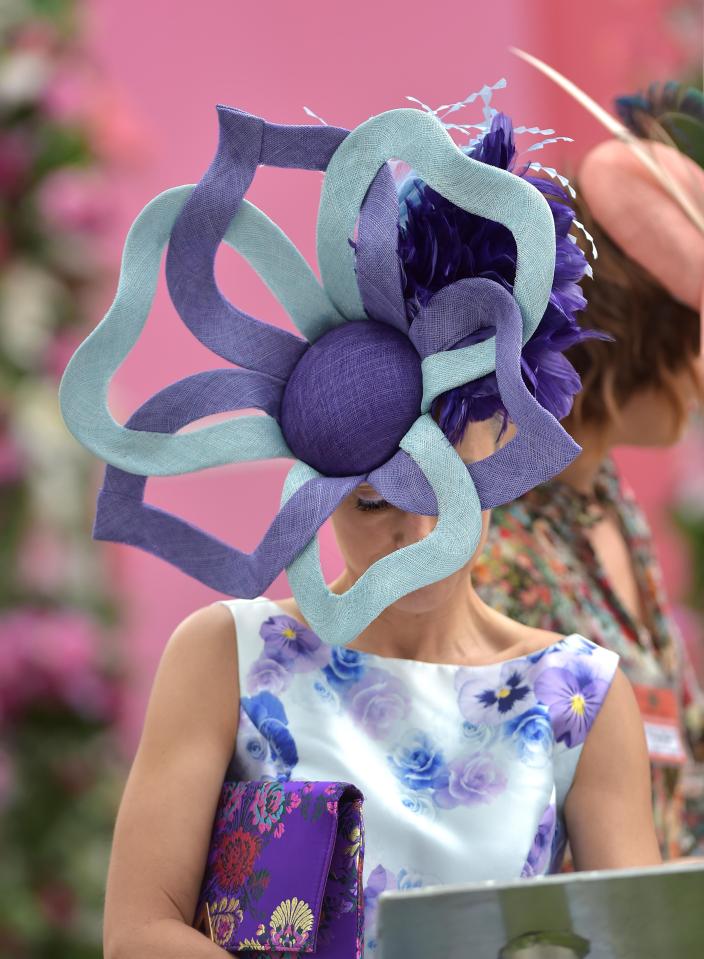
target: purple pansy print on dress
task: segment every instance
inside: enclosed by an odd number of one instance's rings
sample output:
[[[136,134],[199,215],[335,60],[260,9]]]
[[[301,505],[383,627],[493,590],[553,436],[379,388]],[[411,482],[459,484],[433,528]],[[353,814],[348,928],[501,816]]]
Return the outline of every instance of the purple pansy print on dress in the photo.
[[[434,801],[440,808],[451,809],[461,805],[489,804],[506,789],[507,777],[490,752],[477,752],[454,760],[448,764],[448,785],[434,793]]]
[[[574,671],[563,667],[553,667],[545,669],[535,680],[535,692],[541,703],[548,707],[556,742],[564,742],[568,749],[583,743],[602,705],[610,684],[596,675],[587,662],[582,661],[577,663]]]
[[[408,731],[401,739],[387,759],[392,772],[408,789],[415,791],[442,788],[447,787],[449,774],[442,752],[427,734],[417,729]]]
[[[556,831],[557,819],[555,804],[551,803],[541,818],[536,835],[521,873],[521,878],[529,878],[545,874],[549,869]]]
[[[315,633],[292,617],[285,615],[277,615],[268,618],[261,626],[260,634],[264,642],[263,658],[272,659],[294,673],[306,672],[325,666],[330,660],[330,650]]]
[[[345,695],[345,701],[352,717],[372,739],[382,739],[392,734],[402,720],[406,719],[411,709],[411,700],[408,692],[401,680],[385,670],[377,668],[369,668],[360,680],[347,688]]]
[[[469,668],[460,668],[455,677],[455,686],[458,696],[458,707],[464,719],[473,724],[481,725],[502,723],[534,705],[535,698],[523,664],[519,665],[515,660],[502,664],[497,664],[494,669],[483,669],[479,671]]]
[[[294,739],[288,729],[288,720],[282,702],[266,690],[252,697],[242,697],[241,706],[251,722],[265,739],[269,749],[270,756],[262,759],[270,758],[274,765],[279,779],[288,780],[292,770],[299,760]]]

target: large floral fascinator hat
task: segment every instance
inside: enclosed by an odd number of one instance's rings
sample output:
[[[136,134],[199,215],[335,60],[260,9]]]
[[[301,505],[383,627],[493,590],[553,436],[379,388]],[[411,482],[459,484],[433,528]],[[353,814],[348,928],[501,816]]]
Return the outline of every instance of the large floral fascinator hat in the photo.
[[[574,84],[548,65],[526,53],[516,50],[517,54],[555,81],[599,120],[615,136],[588,152],[579,169],[580,190],[594,218],[622,251],[651,274],[675,299],[700,313],[704,330],[704,96],[701,91],[676,82],[654,84],[644,93],[619,97],[615,102],[618,118],[611,115]]]
[[[140,546],[222,593],[247,599],[261,594],[284,568],[303,616],[327,644],[346,645],[397,599],[459,570],[478,548],[482,510],[506,503],[565,468],[580,451],[555,418],[566,413],[580,381],[560,352],[583,336],[573,316],[584,304],[578,284],[588,266],[569,231],[574,217],[560,183],[531,177],[540,164],[518,163],[513,133],[551,135],[552,131],[516,129],[489,104],[496,84],[449,107],[396,109],[373,117],[352,131],[325,125],[280,126],[224,105],[217,108],[220,138],[215,158],[200,183],[166,190],[145,207],[127,235],[117,296],[102,322],[76,351],[65,372],[60,395],[65,423],[80,442],[109,464],[98,500],[94,537]],[[295,461],[283,488],[281,507],[258,547],[250,555],[145,502],[146,479],[273,457]],[[163,250],[167,245],[166,278],[174,309],[196,338],[225,361],[226,367],[187,377],[156,393],[121,426],[112,416],[106,402],[110,380],[139,337],[151,309]],[[342,500],[364,481],[399,509],[439,517],[432,534],[375,562],[345,594],[333,595],[323,581],[316,533]],[[259,165],[324,171],[317,227],[317,254],[322,283],[277,225],[244,198]],[[223,296],[215,282],[214,259],[222,241],[241,253],[280,301],[301,335],[294,335],[248,315]],[[500,411],[517,427],[512,440],[483,460],[466,465],[451,444],[469,420],[484,418]],[[180,433],[183,428],[211,414],[253,409],[259,411]],[[478,99],[484,108],[479,124],[457,125],[455,112]],[[401,183],[393,171],[410,171]]]

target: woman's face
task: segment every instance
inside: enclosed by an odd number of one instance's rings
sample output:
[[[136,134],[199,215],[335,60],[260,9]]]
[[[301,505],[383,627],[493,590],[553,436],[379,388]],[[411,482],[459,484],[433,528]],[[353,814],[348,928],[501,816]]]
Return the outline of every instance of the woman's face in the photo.
[[[668,395],[657,387],[641,390],[624,402],[619,409],[619,421],[615,424],[616,434],[613,445],[627,445],[647,447],[665,447],[676,443],[680,438],[687,425],[688,416],[696,410],[699,400],[695,383],[691,373],[686,367],[677,373],[671,375],[671,383],[688,415],[684,418],[679,417]]]
[[[403,547],[419,542],[430,534],[437,524],[437,517],[408,513],[389,504],[366,482],[344,500],[332,516],[333,527],[339,548],[345,563],[349,580],[354,583],[376,561]],[[410,613],[428,612],[442,605],[456,589],[463,586],[475,557],[482,550],[488,530],[489,511],[482,513],[482,536],[474,555],[465,567],[449,577],[411,593],[395,603],[393,607]],[[470,425],[464,438],[456,449],[466,463],[482,459],[496,449],[498,428],[496,419]]]

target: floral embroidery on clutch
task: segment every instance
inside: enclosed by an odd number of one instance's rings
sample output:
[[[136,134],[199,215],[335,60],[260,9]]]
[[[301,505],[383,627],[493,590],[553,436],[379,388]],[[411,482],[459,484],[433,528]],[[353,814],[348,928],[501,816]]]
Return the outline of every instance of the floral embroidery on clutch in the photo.
[[[363,930],[362,870],[364,843],[361,794],[354,787],[339,783],[266,782],[225,783],[219,802],[199,904],[197,927],[228,952],[247,955],[250,951],[275,957],[304,952],[327,959],[355,958],[361,953]]]

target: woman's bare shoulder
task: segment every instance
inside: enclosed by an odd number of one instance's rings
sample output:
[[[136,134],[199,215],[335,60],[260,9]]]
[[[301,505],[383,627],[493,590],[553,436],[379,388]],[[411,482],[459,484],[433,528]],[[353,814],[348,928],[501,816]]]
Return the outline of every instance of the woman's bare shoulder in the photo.
[[[192,722],[195,710],[203,719],[227,716],[230,720],[233,707],[237,704],[239,683],[235,627],[234,620],[229,610],[222,604],[215,603],[192,612],[176,627],[168,640],[158,667],[152,692],[149,712],[170,716],[177,721],[181,714]]]
[[[489,628],[488,635],[493,637],[497,651],[503,654],[502,658],[511,657],[519,658],[532,655],[557,643],[565,637],[561,634],[552,631],[526,625],[484,604],[485,608],[486,623]]]
[[[214,603],[208,606],[200,608],[191,613],[177,625],[167,642],[164,653],[164,658],[174,659],[186,664],[193,660],[203,659],[210,662],[222,656],[236,656],[236,638],[235,621],[228,608],[222,603]]]

